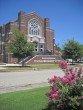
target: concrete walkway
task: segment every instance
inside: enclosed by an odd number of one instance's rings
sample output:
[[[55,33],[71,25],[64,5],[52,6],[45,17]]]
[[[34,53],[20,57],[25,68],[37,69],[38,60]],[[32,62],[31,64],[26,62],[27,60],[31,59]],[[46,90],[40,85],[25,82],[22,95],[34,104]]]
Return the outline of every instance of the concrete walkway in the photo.
[[[6,69],[5,67],[0,67],[1,70]]]
[[[20,90],[30,89],[33,88],[45,86],[49,85],[48,82],[48,78],[52,78],[55,74],[56,75],[61,77],[64,76],[64,72],[62,70],[58,69],[54,69],[50,70],[32,70],[24,72],[0,72],[0,93],[4,93],[9,92]]]

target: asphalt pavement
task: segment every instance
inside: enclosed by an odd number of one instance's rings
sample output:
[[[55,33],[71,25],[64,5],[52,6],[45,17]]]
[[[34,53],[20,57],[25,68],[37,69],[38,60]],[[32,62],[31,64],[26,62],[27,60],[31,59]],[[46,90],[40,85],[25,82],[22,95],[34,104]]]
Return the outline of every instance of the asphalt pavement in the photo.
[[[45,69],[43,70],[32,70],[21,72],[22,71],[18,72],[0,72],[0,93],[5,93],[15,91],[28,89],[40,87],[46,86],[50,85],[48,83],[48,79],[51,78],[56,75],[61,77],[64,76],[64,72],[60,69]]]

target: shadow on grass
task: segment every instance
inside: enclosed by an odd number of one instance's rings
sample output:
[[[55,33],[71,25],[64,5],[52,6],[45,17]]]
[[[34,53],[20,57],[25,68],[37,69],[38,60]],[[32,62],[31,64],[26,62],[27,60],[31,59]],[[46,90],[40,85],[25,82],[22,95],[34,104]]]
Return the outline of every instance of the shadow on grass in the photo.
[[[72,63],[68,65],[70,66],[75,66],[73,67],[77,66],[81,66],[81,64],[79,63],[74,63],[72,64]]]
[[[32,68],[32,66],[6,66],[6,68]]]

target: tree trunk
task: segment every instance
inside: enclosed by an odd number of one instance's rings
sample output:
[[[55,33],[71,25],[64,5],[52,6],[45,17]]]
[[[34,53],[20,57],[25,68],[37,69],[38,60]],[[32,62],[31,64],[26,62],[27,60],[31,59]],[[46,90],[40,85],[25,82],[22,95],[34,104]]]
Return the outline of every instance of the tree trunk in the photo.
[[[20,62],[21,58],[18,57],[18,64]]]
[[[72,66],[73,64],[73,58],[72,60]]]

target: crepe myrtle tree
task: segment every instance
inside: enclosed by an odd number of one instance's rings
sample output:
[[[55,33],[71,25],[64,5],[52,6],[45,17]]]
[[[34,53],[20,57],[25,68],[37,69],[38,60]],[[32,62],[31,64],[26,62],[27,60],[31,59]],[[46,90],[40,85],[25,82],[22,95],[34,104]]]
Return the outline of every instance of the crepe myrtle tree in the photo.
[[[65,59],[69,58],[67,59],[72,59],[72,64],[74,59],[76,62],[79,57],[80,59],[81,54],[81,50],[80,45],[78,42],[73,39],[74,40],[68,40],[65,44],[64,42],[63,49],[63,55]]]
[[[48,102],[47,106],[43,109],[41,110],[83,110],[83,68],[81,67],[77,68],[77,67],[75,68],[71,67],[73,68],[69,68],[67,62],[65,60],[61,60],[63,61],[60,61],[59,65],[61,69],[65,69],[64,74],[64,76],[63,77],[57,76],[51,77],[53,78],[48,79],[49,85],[50,85],[49,92],[46,93],[46,95],[48,98]]]
[[[6,45],[6,50],[14,55],[12,56],[18,59],[18,61],[19,63],[21,59],[26,57],[30,55],[31,55],[34,50],[34,44],[31,42],[27,42],[27,37],[24,33],[17,30],[13,30],[13,33],[10,40],[10,43],[8,39],[6,42],[7,42]]]

